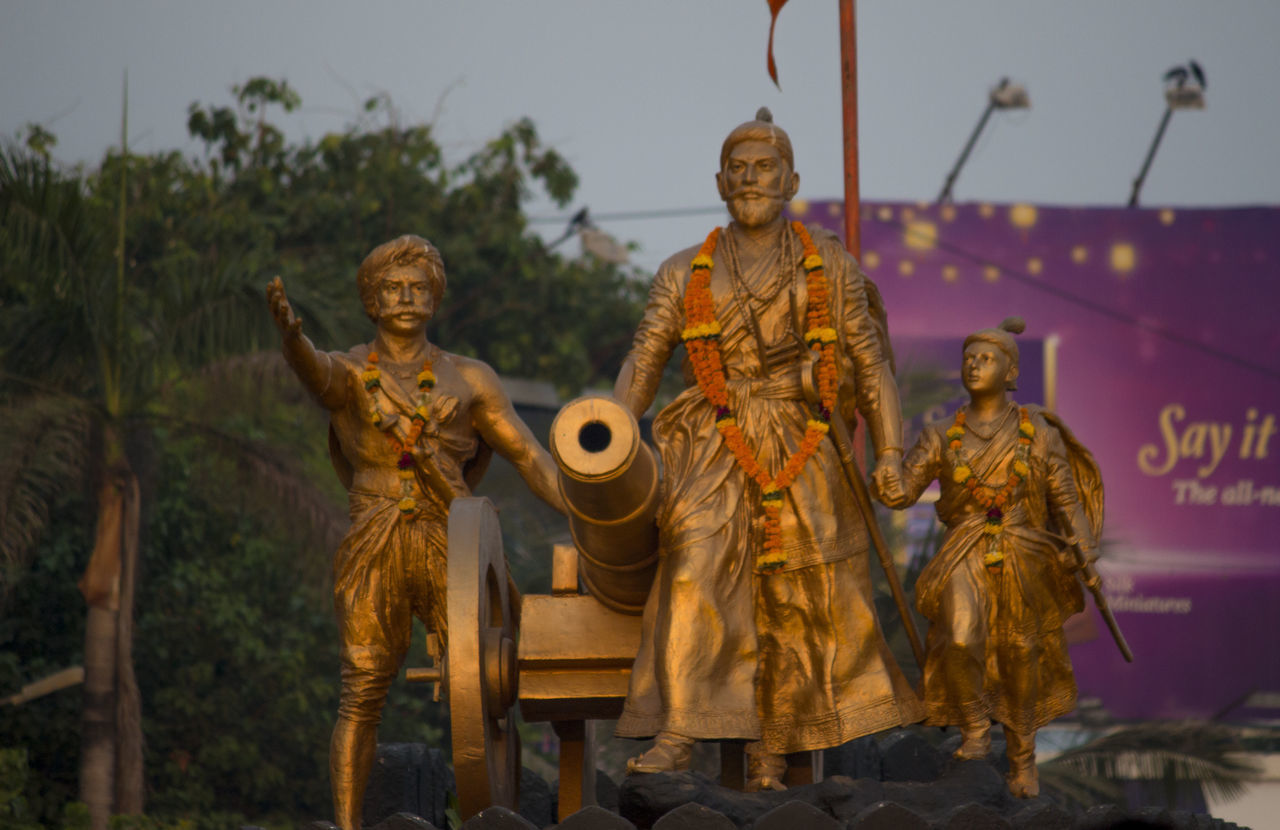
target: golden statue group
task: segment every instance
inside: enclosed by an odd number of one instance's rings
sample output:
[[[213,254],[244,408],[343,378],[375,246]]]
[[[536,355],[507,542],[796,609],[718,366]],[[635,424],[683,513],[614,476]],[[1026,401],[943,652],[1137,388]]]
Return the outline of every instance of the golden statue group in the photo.
[[[875,286],[830,232],[783,219],[783,207],[800,185],[789,139],[764,110],[724,139],[716,183],[733,221],[663,263],[613,394],[639,418],[653,404],[664,368],[678,346],[684,345],[686,389],[653,420],[653,435],[662,461],[658,570],[642,615],[640,643],[617,736],[656,740],[627,766],[632,774],[686,770],[696,740],[746,740],[748,789],[783,788],[787,754],[839,745],[858,737],[915,722],[961,728],[960,759],[985,758],[993,719],[1003,725],[1010,760],[1009,789],[1022,798],[1036,795],[1035,730],[1074,708],[1076,692],[1061,626],[1084,605],[1077,572],[1088,567],[1100,531],[1103,486],[1092,458],[1052,412],[1008,399],[1018,376],[1017,320],[972,334],[964,342],[962,378],[971,401],[946,424],[927,426],[904,461],[901,417],[883,306]],[[330,754],[336,821],[342,828],[359,828],[362,791],[372,763],[382,702],[406,652],[414,615],[445,643],[445,532],[449,503],[476,483],[492,448],[510,460],[538,496],[563,511],[553,462],[515,413],[491,368],[428,343],[424,330],[445,289],[443,262],[430,242],[408,235],[374,249],[356,274],[361,297],[378,330],[373,342],[341,353],[319,353],[303,334],[278,278],[267,290],[289,365],[331,414],[330,446],[336,469],[350,493],[352,527],[334,559],[335,606],[342,638],[342,693]],[[947,528],[944,544],[916,583],[917,608],[930,622],[920,693],[913,690],[890,653],[873,606],[866,526],[842,469],[830,426],[857,408],[876,452],[872,486],[886,506],[905,509],[936,479],[941,485],[936,512]]]

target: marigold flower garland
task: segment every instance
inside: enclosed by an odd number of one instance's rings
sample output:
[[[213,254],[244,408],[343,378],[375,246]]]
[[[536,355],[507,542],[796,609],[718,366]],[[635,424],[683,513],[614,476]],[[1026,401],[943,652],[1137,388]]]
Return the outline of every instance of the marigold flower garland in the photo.
[[[401,483],[401,498],[398,503],[399,510],[405,515],[412,514],[417,509],[417,502],[413,497],[415,470],[411,448],[416,445],[430,417],[430,406],[436,378],[432,370],[432,362],[428,356],[417,377],[419,400],[412,415],[406,441],[402,442],[393,432],[387,431],[386,436],[397,456],[397,466]],[[360,377],[365,388],[370,394],[369,416],[373,424],[380,428],[385,418],[381,399],[385,396],[381,384],[381,373],[377,365],[379,359],[376,351],[371,350],[368,356],[366,366]]]
[[[691,276],[683,298],[686,322],[682,335],[700,390],[714,407],[716,427],[742,470],[761,486],[761,503],[765,516],[763,552],[757,556],[757,567],[763,571],[774,571],[786,565],[786,555],[781,549],[780,518],[784,491],[794,482],[829,430],[829,422],[835,406],[838,381],[835,359],[837,335],[831,320],[829,291],[822,259],[810,235],[800,222],[792,222],[791,228],[802,242],[808,294],[806,342],[818,355],[818,381],[820,406],[817,418],[808,418],[801,444],[775,476],[765,469],[743,434],[729,405],[724,367],[719,341],[722,329],[715,315],[714,299],[710,290],[712,259],[722,229],[717,227],[710,233],[691,263]]]
[[[1029,474],[1029,453],[1035,430],[1026,407],[1019,407],[1018,444],[1009,476],[1005,484],[999,491],[977,478],[972,469],[971,461],[962,452],[962,439],[965,433],[965,413],[963,409],[957,411],[954,424],[946,431],[954,467],[953,480],[967,489],[970,495],[986,512],[986,521],[983,529],[988,539],[988,549],[984,557],[984,564],[992,573],[998,573],[1002,567],[1004,558],[1000,537],[1003,530],[1004,508],[1009,504],[1017,487]]]

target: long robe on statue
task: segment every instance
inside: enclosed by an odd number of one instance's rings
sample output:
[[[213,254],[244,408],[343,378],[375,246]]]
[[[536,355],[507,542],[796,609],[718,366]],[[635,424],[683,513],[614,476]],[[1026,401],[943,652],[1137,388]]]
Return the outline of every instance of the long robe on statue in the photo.
[[[654,421],[653,432],[663,465],[659,568],[643,614],[642,638],[617,736],[648,737],[666,730],[694,739],[761,739],[769,753],[788,753],[838,745],[859,736],[919,720],[923,710],[891,654],[875,616],[869,572],[867,532],[831,441],[825,439],[784,495],[780,529],[786,565],[764,574],[755,567],[764,542],[760,486],[746,475],[715,427],[715,410],[698,387],[686,362],[686,388]],[[728,229],[714,254],[711,281],[730,408],[764,469],[777,473],[799,446],[812,413],[801,388],[801,367],[808,357],[801,341],[808,298],[801,246],[788,226],[779,245],[758,252]],[[824,261],[845,384],[854,383],[858,408],[869,418],[879,417],[879,394],[892,379],[883,332],[868,304],[879,295],[832,234],[814,227],[809,230]],[[629,358],[635,368],[630,389],[652,394],[685,326],[683,299],[697,247],[676,254],[660,267]],[[782,355],[766,368],[765,353]]]
[[[940,551],[923,570],[916,584],[917,608],[930,621],[923,682],[927,725],[964,725],[992,718],[1023,734],[1030,733],[1074,708],[1077,692],[1063,634],[1064,620],[1083,609],[1083,597],[1069,544],[1091,549],[1102,524],[1101,481],[1094,459],[1054,414],[1036,407],[1027,407],[1034,432],[1028,458],[1029,476],[1017,486],[1003,511],[1002,532],[993,540],[984,531],[988,513],[955,478],[955,466],[945,433],[950,422],[928,426],[904,461],[904,487],[913,502],[935,478],[942,488],[935,510],[947,529]],[[1001,486],[1008,480],[1018,447],[1019,421],[1017,404],[1011,404],[997,427],[987,439],[967,428],[962,447],[975,478]],[[1000,569],[988,570],[983,559],[994,543],[1004,556]]]

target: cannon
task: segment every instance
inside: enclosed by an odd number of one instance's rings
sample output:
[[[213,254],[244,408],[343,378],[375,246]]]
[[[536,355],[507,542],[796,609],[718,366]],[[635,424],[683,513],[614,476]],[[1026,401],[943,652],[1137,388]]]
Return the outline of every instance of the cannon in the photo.
[[[587,396],[564,406],[552,425],[551,449],[560,470],[560,488],[568,506],[573,545],[554,546],[551,594],[518,596],[509,582],[496,510],[486,498],[459,498],[451,506],[448,533],[447,607],[449,652],[435,667],[408,669],[409,681],[439,683],[449,699],[455,775],[463,820],[493,804],[515,808],[520,770],[520,746],[514,720],[516,706],[526,721],[550,721],[560,740],[560,816],[594,802],[595,774],[592,721],[619,717],[640,640],[640,618],[657,566],[658,465],[631,412],[611,397]]]

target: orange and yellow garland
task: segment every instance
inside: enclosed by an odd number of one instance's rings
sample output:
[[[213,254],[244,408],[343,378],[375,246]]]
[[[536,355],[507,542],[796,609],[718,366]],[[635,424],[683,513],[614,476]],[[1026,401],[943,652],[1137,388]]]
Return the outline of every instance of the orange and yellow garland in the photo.
[[[407,441],[402,441],[391,431],[386,432],[386,436],[396,455],[401,487],[401,498],[397,504],[403,514],[411,514],[416,510],[417,502],[413,497],[414,461],[411,450],[417,443],[430,417],[431,394],[437,380],[432,370],[432,362],[428,356],[417,377],[419,400],[410,419],[411,423],[406,435]],[[382,396],[381,373],[377,365],[379,359],[376,351],[370,350],[365,369],[359,377],[370,394],[369,415],[374,425],[381,427],[384,417],[384,411],[380,400]]]
[[[1020,407],[1018,443],[1011,470],[1004,486],[998,491],[977,478],[972,469],[972,464],[962,453],[962,439],[965,433],[965,413],[963,409],[957,411],[954,424],[946,431],[954,466],[952,480],[966,488],[976,503],[986,510],[986,521],[983,529],[988,538],[988,551],[984,555],[984,565],[993,573],[1001,571],[1004,557],[1000,539],[1003,529],[1004,510],[1012,498],[1018,486],[1029,474],[1029,453],[1035,430],[1026,407]]]
[[[829,422],[835,407],[838,381],[835,359],[837,335],[831,321],[829,289],[822,259],[808,232],[800,222],[792,222],[791,228],[802,242],[808,294],[806,342],[818,355],[818,380],[820,407],[817,418],[809,418],[801,444],[776,476],[765,469],[748,443],[730,409],[720,344],[721,327],[715,316],[714,299],[710,290],[712,259],[721,231],[718,227],[712,231],[691,263],[691,275],[684,297],[686,325],[682,335],[699,387],[706,398],[715,408],[716,427],[743,471],[761,487],[761,501],[765,516],[763,552],[757,557],[757,568],[762,571],[775,571],[786,565],[786,556],[781,547],[780,517],[784,491],[792,484],[829,430]]]

